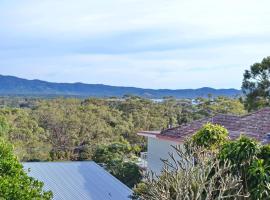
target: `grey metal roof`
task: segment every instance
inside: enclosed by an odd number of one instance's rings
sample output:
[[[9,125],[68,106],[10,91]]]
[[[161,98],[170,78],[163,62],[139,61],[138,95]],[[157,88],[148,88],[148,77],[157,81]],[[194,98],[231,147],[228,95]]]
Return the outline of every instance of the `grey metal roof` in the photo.
[[[129,188],[98,165],[94,162],[90,161],[85,161],[83,162],[35,162],[23,163],[24,168],[26,171],[30,168],[29,176],[33,177],[43,182],[45,190],[52,190],[55,200],[128,200],[132,192]]]

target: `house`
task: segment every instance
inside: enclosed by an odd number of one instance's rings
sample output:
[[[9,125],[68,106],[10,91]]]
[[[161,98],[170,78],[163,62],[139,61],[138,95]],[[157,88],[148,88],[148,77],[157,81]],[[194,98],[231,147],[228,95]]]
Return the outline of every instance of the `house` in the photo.
[[[173,154],[174,150],[171,146],[182,145],[186,139],[191,136],[197,131],[205,124],[209,122],[214,124],[218,124],[225,127],[229,131],[229,135],[230,139],[236,139],[242,134],[255,139],[263,143],[270,143],[270,108],[264,108],[264,109],[242,116],[228,115],[220,114],[215,116],[194,121],[190,123],[184,124],[177,127],[171,128],[161,131],[143,131],[138,133],[138,135],[148,137],[147,167],[147,171],[152,171],[159,175],[163,167],[163,163],[160,159],[166,159],[170,160],[169,152]]]
[[[118,180],[94,162],[90,161],[85,161],[81,162],[35,162],[23,163],[24,168],[28,173],[28,175],[40,181],[44,182],[44,187],[46,191],[51,190],[54,196],[53,200],[128,200],[130,195],[132,194],[132,190]]]

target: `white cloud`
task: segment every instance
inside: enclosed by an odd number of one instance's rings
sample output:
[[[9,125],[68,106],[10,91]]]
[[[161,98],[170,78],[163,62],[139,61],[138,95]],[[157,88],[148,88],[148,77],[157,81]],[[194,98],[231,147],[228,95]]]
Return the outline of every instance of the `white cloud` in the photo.
[[[17,0],[11,0],[4,2],[0,2],[0,73],[22,76],[28,78],[36,78],[54,81],[99,83],[145,87],[150,88],[190,88],[208,86],[223,88],[232,87],[240,88],[243,70],[253,63],[269,55],[270,39],[270,14],[268,10],[270,2],[265,0],[254,1],[250,0],[218,0],[122,0],[106,1],[80,0],[76,1],[70,0],[61,1],[49,0],[40,1],[34,0],[21,1]]]
[[[269,1],[263,0],[256,1],[252,0],[240,0],[236,1],[230,0],[223,0],[219,1],[213,0],[150,0],[146,1],[142,0],[121,0],[107,1],[103,0],[99,1],[80,0],[76,1],[67,0],[63,1],[48,0],[40,1],[33,0],[23,1],[15,1],[13,0],[8,7],[2,6],[1,13],[2,21],[8,24],[12,22],[9,27],[15,30],[21,30],[27,33],[53,34],[66,34],[72,36],[72,34],[80,34],[86,36],[90,34],[101,34],[107,31],[129,31],[155,27],[176,30],[181,33],[185,32],[186,37],[191,36],[220,36],[246,34],[268,34],[270,25],[268,21],[270,14],[268,10],[270,4]],[[184,30],[188,27],[198,30],[191,33]]]

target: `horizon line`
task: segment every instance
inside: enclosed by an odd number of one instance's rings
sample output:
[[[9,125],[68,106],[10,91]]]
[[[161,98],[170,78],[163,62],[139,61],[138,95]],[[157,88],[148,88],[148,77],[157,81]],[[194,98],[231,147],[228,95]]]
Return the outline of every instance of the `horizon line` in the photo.
[[[156,89],[152,88],[147,88],[132,86],[114,85],[105,84],[101,83],[94,83],[76,82],[55,82],[46,80],[36,79],[31,79],[18,76],[14,75],[12,75],[0,74],[0,78],[1,76],[5,77],[9,77],[21,79],[28,81],[38,81],[55,84],[74,84],[91,85],[98,85],[114,87],[132,88],[148,90],[169,90],[173,91],[182,90],[195,90],[206,89],[223,90],[236,90],[241,91],[241,89],[235,88],[219,88],[204,86],[205,87],[191,88],[172,89],[168,88],[160,88]]]

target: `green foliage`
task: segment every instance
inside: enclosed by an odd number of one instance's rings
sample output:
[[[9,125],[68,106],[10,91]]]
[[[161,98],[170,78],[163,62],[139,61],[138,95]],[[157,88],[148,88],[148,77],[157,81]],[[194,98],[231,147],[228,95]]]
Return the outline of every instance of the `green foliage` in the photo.
[[[270,199],[270,165],[266,164],[264,160],[262,159],[257,159],[253,160],[248,170],[248,185],[251,195],[252,199],[260,199],[264,200],[266,199]]]
[[[0,115],[0,136],[2,137],[6,137],[9,130],[9,125],[5,117]]]
[[[127,141],[123,141],[121,142],[114,143],[107,145],[102,145],[97,148],[95,153],[93,157],[94,161],[101,164],[105,164],[107,170],[113,175],[128,186],[132,188],[132,187],[140,181],[142,177],[139,167],[133,162],[133,158],[135,157],[133,150],[132,152],[133,149]]]
[[[144,197],[148,196],[148,188],[149,190],[148,184],[144,182],[141,182],[136,185],[135,186],[133,189],[133,193],[131,199],[136,200],[141,198]]]
[[[11,200],[34,200],[32,199],[41,200],[48,200],[52,198],[52,192],[44,192],[42,188],[44,187],[42,183],[27,176],[27,175],[24,171],[22,166],[17,159],[13,154],[11,146],[4,141],[0,139],[0,199]]]
[[[96,102],[81,102],[80,100],[72,99],[56,99],[49,101],[41,101],[33,112],[33,114],[40,126],[49,132],[48,141],[52,144],[51,159],[56,160],[71,160],[86,159],[91,159],[95,149],[99,144],[111,142],[119,140],[119,137],[125,133],[129,125],[123,120],[119,111],[110,108],[106,105],[102,105],[102,101],[99,101],[100,105],[96,105]]]
[[[260,152],[259,152],[257,156],[259,159],[263,159],[266,164],[270,166],[270,145],[268,144],[269,145],[265,145],[261,146]]]
[[[123,140],[120,142],[115,142],[108,145],[102,145],[98,146],[94,154],[93,159],[95,162],[100,163],[107,163],[113,160],[120,160],[124,158],[122,157],[128,158],[130,157],[132,152],[131,153],[132,148],[128,142],[124,140],[123,142]]]
[[[235,199],[243,197],[241,181],[239,177],[228,173],[232,167],[227,163],[223,165],[215,158],[214,154],[200,154],[201,150],[193,147],[190,148],[176,148],[176,154],[180,157],[172,156],[172,162],[164,161],[165,168],[160,176],[151,175],[147,177],[146,181],[137,185],[134,190],[134,193],[131,199],[150,200],[156,200],[160,199],[165,200],[205,200],[228,199]],[[194,156],[198,157],[194,163]],[[192,151],[189,150],[192,148]]]
[[[0,107],[3,106],[0,110],[0,127],[5,130],[7,139],[15,146],[15,154],[19,156],[19,159],[24,161],[35,160],[91,160],[96,148],[101,144],[113,143],[120,140],[122,136],[131,143],[133,148],[137,147],[136,155],[146,145],[145,138],[136,135],[136,133],[143,130],[162,130],[171,126],[175,126],[218,113],[228,113],[241,114],[245,112],[242,105],[238,99],[234,99],[222,97],[212,98],[207,99],[199,98],[195,101],[187,99],[176,100],[170,97],[166,98],[161,102],[155,102],[151,100],[132,96],[126,96],[124,100],[115,98],[103,99],[92,98],[83,100],[58,98],[54,99],[20,98],[0,98]],[[8,130],[6,126],[2,124],[8,124]],[[17,107],[11,108],[7,106]]]
[[[192,136],[192,143],[196,144],[194,145],[196,146],[203,147],[207,149],[212,149],[212,150],[216,149],[226,142],[228,139],[228,131],[223,127],[219,125],[215,125],[210,123],[207,123],[195,134]]]
[[[250,165],[251,161],[256,158],[256,157],[259,152],[260,148],[258,143],[254,140],[244,136],[241,136],[240,138],[234,141],[230,141],[224,144],[220,152],[220,158],[223,160],[230,160],[232,163],[237,165],[236,168],[246,165]]]
[[[270,57],[267,57],[263,59],[261,63],[256,63],[251,66],[250,69],[245,71],[242,86],[243,93],[246,95],[245,104],[246,108],[250,111],[251,110],[256,110],[266,106],[270,106],[270,90],[269,92],[270,84]]]
[[[228,142],[222,148],[220,152],[219,158],[222,160],[229,160],[233,164],[232,173],[240,176],[244,186],[244,190],[247,194],[249,192],[251,196],[251,199],[259,199],[264,200],[269,198],[270,187],[269,189],[270,179],[269,172],[270,166],[268,161],[269,157],[269,148],[262,146],[255,140],[242,136],[237,140]]]
[[[244,106],[239,99],[234,99],[226,97],[221,97],[211,98],[211,97],[207,99],[205,98],[197,98],[195,101],[199,110],[199,112],[201,115],[208,116],[212,116],[218,114],[230,114],[241,115],[246,114],[246,112]]]
[[[6,108],[0,110],[0,117],[3,125],[4,121],[5,127],[6,132],[4,138],[13,144],[15,148],[15,153],[21,160],[25,161],[32,160],[46,160],[49,158],[49,154],[50,144],[48,144],[46,139],[47,135],[44,129],[39,126],[38,124],[26,110],[18,109],[10,109]]]
[[[141,181],[142,177],[139,167],[133,162],[129,161],[125,161],[121,160],[122,161],[114,162],[112,163],[114,164],[109,164],[108,168],[109,172],[121,181],[126,185],[131,188],[132,188]]]

